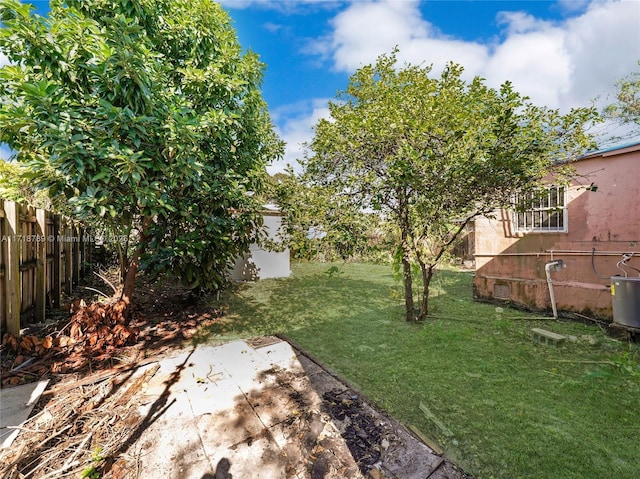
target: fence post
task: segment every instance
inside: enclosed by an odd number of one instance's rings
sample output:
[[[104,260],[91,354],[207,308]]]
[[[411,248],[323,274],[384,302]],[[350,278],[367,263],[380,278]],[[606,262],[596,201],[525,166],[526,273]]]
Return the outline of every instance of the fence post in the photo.
[[[46,210],[38,208],[36,211],[36,217],[37,225],[36,230],[37,240],[37,263],[35,283],[36,291],[35,317],[37,322],[44,322],[46,315],[46,293],[47,263],[47,245]]]
[[[61,306],[61,274],[62,270],[61,265],[61,244],[59,240],[60,232],[60,215],[53,215],[53,259],[52,263],[53,269],[53,279],[51,287],[51,298],[52,306],[58,308]]]
[[[0,245],[0,301],[0,329],[6,329],[6,311],[7,309],[5,301],[5,293],[6,289],[5,284],[5,263],[7,256],[7,228],[5,224],[4,200],[0,199],[0,234],[2,234]]]
[[[80,241],[79,246],[80,274],[80,279],[84,279],[86,277],[87,269],[87,260],[88,262],[87,253],[87,231],[83,226],[79,230]]]
[[[79,283],[80,279],[81,264],[80,245],[81,236],[80,235],[80,226],[75,224],[72,226],[73,238],[72,248],[73,254],[73,285],[77,285]]]
[[[72,293],[73,285],[73,245],[72,241],[73,229],[73,225],[66,222],[64,228],[63,240],[65,241],[65,262],[64,288],[65,293],[69,295]]]
[[[4,201],[5,220],[7,227],[7,255],[5,267],[5,276],[6,320],[6,324],[8,332],[19,337],[21,324],[20,321],[21,297],[20,273],[19,269],[20,265],[20,236],[19,205],[12,201]]]

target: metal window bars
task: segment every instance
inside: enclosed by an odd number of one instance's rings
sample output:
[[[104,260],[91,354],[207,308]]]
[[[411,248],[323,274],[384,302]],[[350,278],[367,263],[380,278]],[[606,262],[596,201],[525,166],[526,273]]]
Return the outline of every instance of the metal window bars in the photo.
[[[523,195],[516,195],[515,200],[517,208],[513,215],[513,221],[515,225],[516,231],[561,232],[566,231],[566,189],[562,186],[552,186],[537,193],[530,193]]]

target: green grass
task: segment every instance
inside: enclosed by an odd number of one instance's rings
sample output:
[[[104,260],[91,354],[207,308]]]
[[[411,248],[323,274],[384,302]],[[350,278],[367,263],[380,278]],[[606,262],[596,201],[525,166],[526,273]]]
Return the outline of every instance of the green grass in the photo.
[[[472,301],[470,273],[439,270],[433,281],[429,321],[418,325],[404,322],[401,285],[392,277],[391,267],[362,264],[294,264],[292,278],[264,281],[239,287],[223,301],[229,307],[225,319],[211,328],[212,339],[223,340],[283,332],[358,387],[368,397],[406,425],[413,425],[439,442],[449,457],[478,478],[637,478],[640,470],[640,372],[638,347],[608,337],[599,327],[571,322],[535,319],[541,317],[506,308],[498,315],[495,306]],[[559,347],[534,344],[531,331],[536,326],[576,339]]]

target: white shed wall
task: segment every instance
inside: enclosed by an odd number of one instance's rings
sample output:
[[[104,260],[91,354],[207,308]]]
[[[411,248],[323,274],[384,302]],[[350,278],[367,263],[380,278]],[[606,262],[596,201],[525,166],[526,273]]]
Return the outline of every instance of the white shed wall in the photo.
[[[291,273],[290,268],[290,256],[288,248],[281,252],[275,252],[266,250],[255,244],[251,245],[249,253],[243,257],[238,259],[230,275],[232,280],[242,281],[272,278],[288,277]],[[274,241],[278,241],[277,234],[281,225],[282,220],[280,215],[269,212],[263,216],[264,225],[269,239]]]

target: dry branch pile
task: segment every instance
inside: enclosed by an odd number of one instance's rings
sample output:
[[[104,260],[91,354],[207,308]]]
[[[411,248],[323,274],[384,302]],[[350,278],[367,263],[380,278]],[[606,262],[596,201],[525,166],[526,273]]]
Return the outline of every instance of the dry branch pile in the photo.
[[[115,479],[136,476],[130,474],[132,462],[120,457],[135,436],[136,431],[144,419],[138,412],[136,395],[155,373],[159,366],[155,363],[140,371],[131,370],[96,375],[92,383],[88,379],[74,387],[60,388],[53,398],[51,393],[45,393],[45,405],[22,426],[20,434],[10,449],[4,450],[0,455],[0,477],[14,479],[30,477],[44,479],[70,477],[107,477]]]
[[[110,359],[118,349],[125,345],[135,343],[140,329],[127,325],[122,313],[125,304],[120,301],[111,304],[97,303],[82,307],[75,312],[69,322],[59,331],[41,338],[31,335],[16,337],[8,333],[3,336],[3,349],[8,349],[16,354],[11,367],[2,369],[2,386],[15,385],[44,376],[47,372],[56,373],[65,373],[78,370],[92,362],[100,362]]]
[[[207,332],[201,328],[214,323],[223,312],[191,300],[174,281],[142,289],[128,323],[122,315],[123,304],[114,299],[88,305],[81,299],[70,301],[60,320],[26,330],[19,338],[6,333],[2,339],[0,368],[2,388],[48,378],[52,387],[43,394],[30,419],[20,427],[20,433],[9,449],[0,451],[0,477],[13,479],[22,478],[94,477],[111,478],[138,477],[131,467],[135,461],[122,455],[145,419],[139,415],[135,397],[154,372],[132,377],[143,365],[149,365],[166,353],[181,346],[183,341]]]
[[[129,363],[179,345],[183,340],[192,338],[200,332],[202,327],[212,323],[224,313],[207,305],[185,300],[185,289],[169,283],[142,290],[133,308],[130,321],[123,316],[124,303],[114,298],[88,305],[81,298],[68,302],[66,317],[37,331],[29,330],[19,337],[5,334],[1,345],[2,360],[0,367],[2,387],[10,386],[36,381],[44,377],[56,380],[70,373],[85,372],[112,367],[122,361]]]

